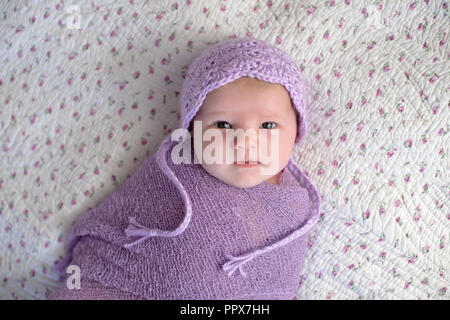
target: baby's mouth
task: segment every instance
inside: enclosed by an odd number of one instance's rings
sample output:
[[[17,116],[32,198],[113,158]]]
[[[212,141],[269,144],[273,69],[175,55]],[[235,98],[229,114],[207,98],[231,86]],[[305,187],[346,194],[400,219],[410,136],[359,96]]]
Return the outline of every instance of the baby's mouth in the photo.
[[[233,164],[238,166],[241,167],[254,167],[258,166],[263,165],[263,163],[259,161],[253,160],[255,161],[251,161],[248,159],[246,159],[245,162],[243,162],[239,163],[238,161],[234,161],[234,163]]]
[[[261,165],[258,161],[258,163],[252,163],[254,164],[250,163],[246,162],[247,163],[240,163],[242,164],[236,163],[233,164],[239,167],[243,167],[247,168],[260,166]]]

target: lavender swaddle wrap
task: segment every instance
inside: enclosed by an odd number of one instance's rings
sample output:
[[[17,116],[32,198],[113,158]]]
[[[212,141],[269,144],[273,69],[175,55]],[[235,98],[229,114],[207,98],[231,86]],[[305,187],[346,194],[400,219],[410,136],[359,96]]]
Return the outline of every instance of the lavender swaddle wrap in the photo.
[[[123,185],[96,208],[89,211],[78,219],[66,236],[67,256],[57,267],[63,282],[60,289],[52,295],[52,299],[292,299],[298,284],[302,264],[307,246],[307,235],[319,218],[320,197],[317,190],[291,158],[277,185],[264,182],[251,188],[238,188],[225,183],[207,173],[200,164],[174,164],[171,159],[172,148],[177,143],[166,137],[159,147]],[[297,144],[306,132],[303,85],[297,67],[282,51],[256,39],[249,38],[225,41],[206,50],[190,67],[183,86],[182,101],[182,114],[183,128],[189,128],[192,119],[198,111],[207,92],[242,76],[251,76],[267,81],[283,84],[289,92],[298,116]],[[78,265],[81,270],[81,289],[67,289],[64,284],[67,277],[65,270],[68,265]],[[273,65],[265,69],[262,59],[269,59]],[[211,59],[214,59],[216,72],[210,73]],[[209,77],[202,77],[202,72],[208,72]],[[220,57],[221,52],[229,58]]]

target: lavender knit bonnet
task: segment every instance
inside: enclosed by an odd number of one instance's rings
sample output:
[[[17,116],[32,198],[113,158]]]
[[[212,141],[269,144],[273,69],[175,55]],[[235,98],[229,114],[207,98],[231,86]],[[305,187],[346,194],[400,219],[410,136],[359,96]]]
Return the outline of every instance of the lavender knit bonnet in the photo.
[[[204,50],[191,64],[182,87],[181,100],[181,114],[182,128],[190,130],[193,119],[201,107],[204,99],[209,92],[241,77],[246,76],[269,82],[283,85],[289,93],[294,108],[297,112],[297,118],[298,130],[294,144],[298,145],[306,133],[305,108],[305,92],[304,85],[300,70],[294,61],[282,50],[268,44],[262,40],[253,38],[236,38],[225,40]],[[175,185],[183,197],[185,206],[185,217],[183,221],[175,230],[169,231],[148,228],[139,224],[131,216],[129,227],[125,230],[126,236],[141,237],[134,242],[124,245],[128,248],[150,237],[172,237],[181,234],[189,225],[192,214],[192,203],[183,185],[178,179],[166,162],[166,154],[170,151],[175,143],[169,135],[161,144],[156,154],[156,160],[161,169]],[[285,244],[307,233],[318,222],[320,199],[318,191],[290,158],[288,166],[302,185],[309,191],[312,204],[311,208],[312,216],[304,225],[285,238],[265,247],[237,257],[227,256],[229,261],[223,265],[222,269],[230,275],[238,268],[243,275],[242,266],[255,257]]]
[[[304,119],[304,110],[306,106],[303,80],[301,77],[300,70],[293,60],[281,49],[274,47],[259,39],[249,38],[238,38],[225,40],[204,50],[194,61],[189,68],[186,78],[183,84],[181,96],[181,109],[182,127],[188,129],[192,120],[199,110],[207,94],[217,88],[244,76],[255,78],[268,82],[281,84],[286,88],[290,95],[294,107],[297,112],[298,129],[295,144],[299,144],[306,132],[306,123]]]

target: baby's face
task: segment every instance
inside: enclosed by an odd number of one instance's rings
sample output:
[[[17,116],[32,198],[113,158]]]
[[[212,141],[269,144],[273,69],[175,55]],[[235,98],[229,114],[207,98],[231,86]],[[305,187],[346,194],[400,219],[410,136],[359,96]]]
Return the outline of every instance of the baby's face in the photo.
[[[201,164],[208,173],[220,180],[236,187],[245,188],[255,186],[263,182],[278,184],[281,173],[288,163],[294,144],[297,132],[297,124],[296,113],[292,105],[288,91],[281,85],[262,81],[258,79],[246,77],[242,77],[234,81],[218,88],[208,93],[199,112],[193,120],[201,120],[202,134],[198,134],[194,125],[194,145],[197,138],[203,136],[205,130],[215,128],[222,131],[223,161],[219,164],[208,164],[201,160]],[[258,143],[264,143],[267,149],[264,153],[269,155],[273,154],[272,150],[276,150],[276,156],[278,160],[255,165],[250,167],[233,163],[226,164],[226,153],[234,154],[233,160],[238,161],[238,148],[245,147],[245,160],[253,162],[263,161],[259,156]],[[251,138],[245,138],[245,146],[238,143],[238,138],[234,137],[226,143],[225,129],[241,129],[245,132],[252,128],[256,134]],[[210,141],[198,141],[204,150],[208,145],[214,142],[214,138]],[[258,129],[267,130],[267,139],[261,138],[258,134]],[[275,168],[269,176],[266,171],[260,170],[265,166]],[[278,140],[274,134],[274,129],[278,129]],[[257,152],[249,152],[252,147]],[[275,149],[271,148],[275,145]]]

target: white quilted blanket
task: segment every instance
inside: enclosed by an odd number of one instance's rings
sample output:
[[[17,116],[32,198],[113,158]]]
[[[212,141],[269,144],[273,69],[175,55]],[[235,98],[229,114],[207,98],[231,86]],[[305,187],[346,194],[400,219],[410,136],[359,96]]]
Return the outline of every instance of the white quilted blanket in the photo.
[[[229,37],[250,35],[279,46],[289,53],[303,70],[308,89],[309,133],[295,152],[295,158],[322,195],[321,220],[309,239],[310,246],[295,299],[450,299],[450,245],[449,124],[450,120],[449,3],[445,1],[387,1],[323,0],[319,1],[235,0],[208,1],[190,0],[148,1],[6,1],[0,5],[0,299],[44,299],[58,285],[52,265],[62,256],[62,236],[77,217],[98,204],[127,179],[156,148],[165,136],[178,127],[179,98],[183,77],[191,61],[207,46]]]

